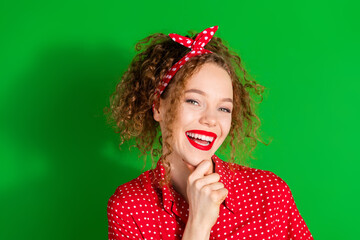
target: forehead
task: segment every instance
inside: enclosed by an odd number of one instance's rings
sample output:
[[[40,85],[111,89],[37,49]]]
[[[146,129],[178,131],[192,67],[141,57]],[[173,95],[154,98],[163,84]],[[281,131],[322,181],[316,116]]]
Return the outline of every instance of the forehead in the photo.
[[[187,81],[185,85],[185,91],[191,89],[198,89],[206,93],[214,95],[225,95],[229,97],[230,94],[232,98],[233,91],[231,78],[225,69],[213,63],[206,63],[201,66],[199,70],[194,73]]]

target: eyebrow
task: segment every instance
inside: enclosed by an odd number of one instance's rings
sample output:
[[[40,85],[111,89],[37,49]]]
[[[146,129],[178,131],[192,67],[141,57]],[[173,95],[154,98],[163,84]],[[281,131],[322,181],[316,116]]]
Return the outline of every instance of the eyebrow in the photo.
[[[208,95],[204,92],[198,89],[188,89],[190,90],[186,90],[185,93],[187,93],[192,92],[197,93],[204,96]],[[220,100],[223,100],[221,101],[229,102],[233,103],[233,100],[230,98],[224,98]]]

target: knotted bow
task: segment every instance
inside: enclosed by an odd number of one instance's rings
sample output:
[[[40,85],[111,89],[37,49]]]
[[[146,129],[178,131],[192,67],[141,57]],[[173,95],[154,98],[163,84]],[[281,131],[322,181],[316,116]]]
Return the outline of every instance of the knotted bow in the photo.
[[[214,26],[204,30],[198,34],[195,40],[174,33],[169,35],[172,39],[172,40],[193,50],[188,53],[170,68],[165,76],[156,89],[155,93],[156,95],[156,99],[157,101],[170,81],[179,69],[191,58],[198,55],[212,53],[212,52],[203,48],[211,39],[217,30],[218,30],[218,26]],[[155,100],[153,104],[153,110],[155,105]]]

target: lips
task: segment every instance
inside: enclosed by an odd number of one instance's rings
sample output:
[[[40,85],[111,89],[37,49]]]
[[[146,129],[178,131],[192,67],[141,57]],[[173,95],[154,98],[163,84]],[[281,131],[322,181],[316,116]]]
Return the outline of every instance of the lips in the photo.
[[[218,136],[214,133],[201,130],[191,130],[186,132],[185,133],[185,134],[191,145],[200,150],[207,151],[211,149],[217,137]]]

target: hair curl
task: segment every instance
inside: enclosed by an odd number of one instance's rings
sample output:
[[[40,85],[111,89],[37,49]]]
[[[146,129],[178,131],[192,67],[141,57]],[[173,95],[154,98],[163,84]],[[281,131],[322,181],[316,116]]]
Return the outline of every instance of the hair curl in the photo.
[[[235,157],[242,163],[248,156],[253,159],[252,152],[257,144],[257,140],[266,145],[258,136],[257,131],[260,126],[261,122],[254,110],[257,104],[261,103],[263,99],[262,94],[265,88],[254,80],[251,80],[242,64],[241,59],[236,53],[228,49],[220,38],[214,36],[205,48],[214,53],[201,55],[192,58],[177,72],[163,92],[160,98],[165,99],[171,95],[170,103],[171,107],[167,113],[166,125],[168,134],[163,141],[158,121],[154,121],[152,105],[156,95],[154,91],[171,66],[172,66],[191,50],[175,42],[165,34],[157,33],[145,38],[136,44],[135,49],[139,52],[133,59],[128,69],[123,75],[115,90],[110,97],[110,107],[105,107],[104,112],[107,116],[108,123],[114,126],[115,132],[120,134],[120,142],[119,146],[129,139],[135,138],[136,142],[135,146],[140,150],[143,155],[150,151],[153,165],[155,164],[154,158],[161,154],[163,143],[168,151],[162,155],[160,159],[164,164],[166,171],[166,179],[160,184],[168,184],[170,180],[170,167],[166,157],[171,154],[172,148],[169,143],[172,137],[172,125],[176,117],[177,111],[187,80],[206,63],[214,63],[226,70],[231,77],[233,89],[233,102],[232,121],[229,134],[221,147],[223,151],[229,143],[231,147],[230,162],[235,162]],[[185,37],[195,39],[197,34],[191,33]],[[159,145],[155,147],[157,138]],[[254,100],[259,97],[259,102]]]

